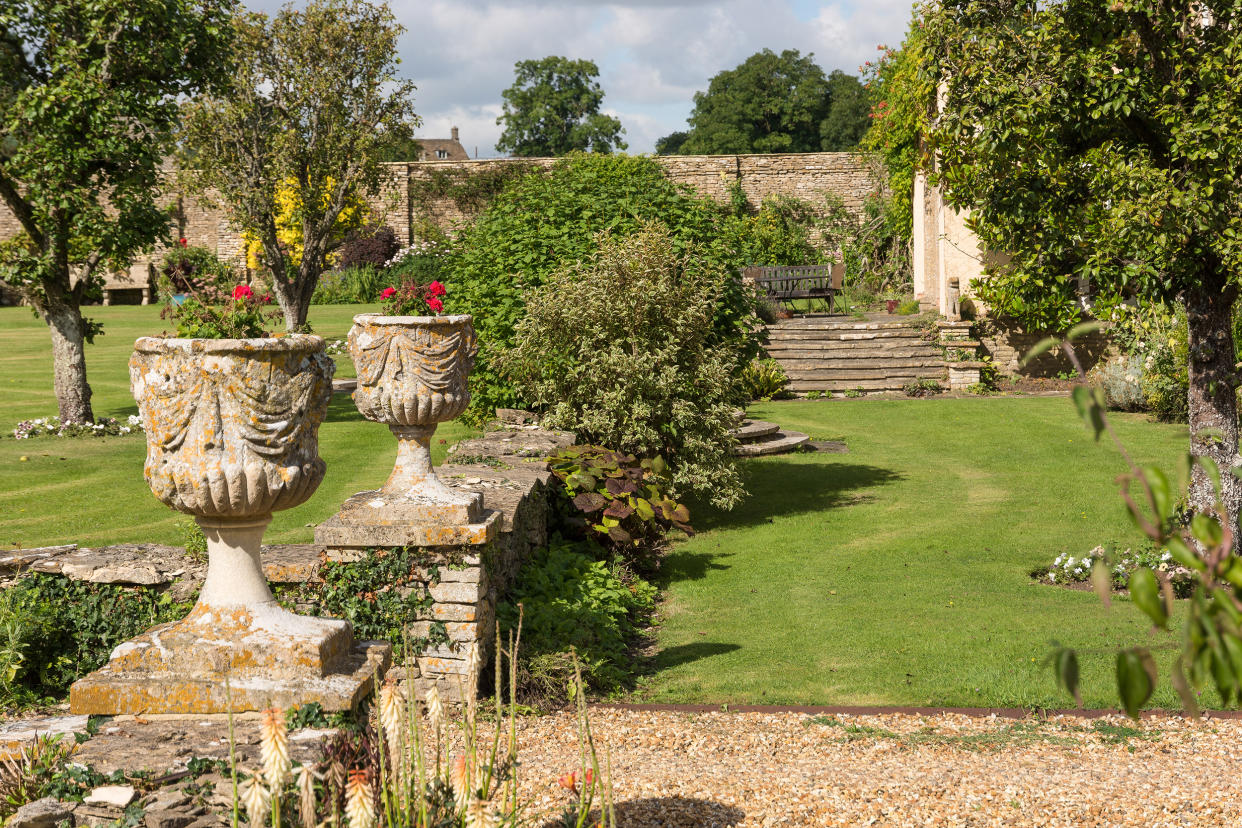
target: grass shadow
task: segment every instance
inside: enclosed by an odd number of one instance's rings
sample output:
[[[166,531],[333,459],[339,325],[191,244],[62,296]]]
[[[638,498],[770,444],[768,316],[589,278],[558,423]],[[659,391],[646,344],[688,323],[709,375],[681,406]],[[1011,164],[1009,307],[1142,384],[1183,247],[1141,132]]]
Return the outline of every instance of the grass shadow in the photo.
[[[334,393],[331,398],[325,420],[329,423],[352,422],[366,422],[366,418],[359,412],[350,394]]]
[[[745,483],[750,494],[742,503],[731,511],[720,510],[702,502],[690,502],[693,526],[700,531],[740,528],[768,523],[777,517],[817,512],[859,501],[858,492],[902,480],[906,476],[893,470],[865,464],[836,461],[826,458],[822,461],[796,463],[774,458],[746,463]]]
[[[674,668],[679,666],[741,649],[740,645],[720,642],[708,642],[704,641],[664,648],[645,658],[639,668],[640,673],[647,674],[661,670]]]

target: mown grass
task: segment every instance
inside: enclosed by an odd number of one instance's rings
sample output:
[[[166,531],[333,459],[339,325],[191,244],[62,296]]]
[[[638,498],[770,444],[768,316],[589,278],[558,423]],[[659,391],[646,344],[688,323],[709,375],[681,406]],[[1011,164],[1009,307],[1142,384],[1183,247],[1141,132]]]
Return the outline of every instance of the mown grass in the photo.
[[[1153,642],[1138,611],[1122,598],[1107,611],[1093,594],[1032,583],[1027,572],[1061,553],[1080,554],[1101,543],[1137,541],[1112,481],[1124,466],[1112,446],[1094,443],[1065,398],[973,398],[969,399],[794,401],[758,405],[751,414],[822,438],[846,441],[849,454],[794,454],[748,462],[750,499],[731,513],[692,508],[698,536],[677,547],[664,566],[667,592],[654,667],[638,696],[667,702],[1067,707],[1074,702],[1057,688],[1045,661],[1053,640],[1082,649],[1083,693],[1088,706],[1116,707],[1112,657],[1118,647]],[[1187,447],[1185,427],[1153,423],[1133,415],[1116,415],[1117,429],[1137,459],[1168,465]],[[1166,673],[1154,704],[1177,707]]]
[[[0,547],[19,545],[26,547],[75,542],[84,545],[124,542],[180,543],[178,523],[186,519],[152,497],[141,472],[146,448],[141,434],[112,438],[14,440],[11,432],[18,420],[55,415],[49,333],[45,324],[25,308],[0,308]],[[387,429],[362,419],[348,395],[336,394],[320,432],[320,452],[329,465],[325,480],[313,497],[300,507],[277,513],[264,539],[269,542],[310,542],[314,525],[331,516],[347,496],[382,484],[391,470],[397,445]],[[130,392],[127,362],[135,338],[170,329],[155,306],[90,307],[88,314],[104,323],[105,333],[87,348],[87,367],[96,416],[124,417],[138,412]],[[344,338],[354,314],[377,309],[371,306],[313,306],[309,320],[316,331],[329,340]],[[445,447],[469,434],[466,428],[454,422],[439,427],[436,460],[442,460]],[[354,376],[349,355],[338,355],[336,376]]]

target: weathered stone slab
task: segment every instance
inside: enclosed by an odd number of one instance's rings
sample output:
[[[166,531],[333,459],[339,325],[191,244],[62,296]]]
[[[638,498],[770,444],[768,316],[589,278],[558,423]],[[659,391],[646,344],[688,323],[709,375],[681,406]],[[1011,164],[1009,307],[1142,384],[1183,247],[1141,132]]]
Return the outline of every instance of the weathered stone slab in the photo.
[[[559,449],[574,444],[575,436],[569,432],[544,430],[537,429],[504,429],[486,433],[483,437],[461,441],[450,449],[450,455],[461,456],[544,458],[554,453]]]
[[[39,563],[50,559],[54,559],[66,553],[76,551],[78,547],[77,544],[12,550],[0,554],[0,571],[18,571],[28,569]]]
[[[744,457],[772,455],[791,451],[807,443],[810,439],[808,435],[793,431],[781,431],[755,441],[738,445],[734,451],[735,455]]]
[[[748,420],[743,421],[732,433],[740,442],[747,442],[773,434],[780,430],[780,425],[760,420]]]
[[[315,528],[315,542],[326,547],[469,546],[485,544],[495,538],[502,521],[500,512],[485,509],[483,521],[475,524],[457,525],[442,525],[412,522],[408,523],[391,522],[381,515],[375,515],[376,523],[354,522],[346,519],[352,512],[347,507]],[[363,493],[346,502],[346,507],[354,500],[367,494]]]
[[[6,828],[53,828],[66,819],[72,821],[74,804],[61,802],[52,797],[45,797],[22,806],[12,815],[6,823]]]
[[[50,736],[72,737],[74,734],[85,733],[88,725],[88,717],[84,715],[70,715],[66,716],[49,716],[19,719],[0,724],[0,761],[14,756],[24,747],[34,742],[36,738]]]
[[[154,675],[148,672],[119,672],[108,665],[74,683],[69,704],[74,712],[104,715],[123,713],[137,714],[153,712],[189,714],[214,713],[229,710],[261,710],[273,707],[285,709],[317,701],[326,711],[342,711],[352,709],[372,691],[377,674],[381,676],[389,664],[391,645],[385,642],[358,642],[332,672],[321,676],[297,674],[287,677],[241,677],[230,681],[227,690],[221,677],[194,678],[168,673]]]

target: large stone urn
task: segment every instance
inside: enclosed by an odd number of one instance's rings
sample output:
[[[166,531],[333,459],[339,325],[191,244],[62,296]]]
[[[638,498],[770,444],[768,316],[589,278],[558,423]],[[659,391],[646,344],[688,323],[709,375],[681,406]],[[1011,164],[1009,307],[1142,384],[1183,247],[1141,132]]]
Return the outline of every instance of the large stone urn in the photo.
[[[358,377],[353,397],[359,411],[369,420],[386,425],[398,441],[397,459],[386,483],[378,490],[363,492],[349,499],[335,517],[317,527],[316,542],[333,547],[480,544],[494,536],[496,514],[485,511],[480,494],[451,489],[437,476],[431,462],[430,447],[437,425],[460,415],[470,403],[468,381],[478,344],[469,315],[417,317],[364,314],[356,316],[347,339]]]
[[[317,701],[327,710],[350,709],[387,664],[388,644],[356,644],[348,621],[298,616],[278,606],[268,586],[260,560],[261,538],[274,512],[304,503],[321,483],[327,466],[318,455],[317,432],[328,408],[334,366],[318,336],[293,335],[277,338],[226,340],[139,338],[130,361],[131,387],[140,409],[147,438],[146,480],[155,496],[174,509],[193,516],[207,537],[208,570],[196,605],[184,620],[155,628],[115,649],[107,665],[72,685],[70,703],[73,713],[201,713],[287,707]]]

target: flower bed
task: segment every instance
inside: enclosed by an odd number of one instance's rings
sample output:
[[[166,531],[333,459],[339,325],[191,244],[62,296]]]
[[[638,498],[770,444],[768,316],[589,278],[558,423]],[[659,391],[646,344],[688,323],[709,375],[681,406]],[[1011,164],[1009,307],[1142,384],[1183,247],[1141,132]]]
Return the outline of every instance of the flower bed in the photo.
[[[135,415],[129,415],[123,423],[119,419],[106,417],[100,418],[93,424],[61,423],[60,418],[55,416],[19,421],[11,433],[15,439],[26,439],[43,436],[60,437],[78,437],[91,436],[95,437],[118,436],[143,431],[141,418]]]
[[[1030,573],[1032,577],[1043,583],[1072,587],[1079,586],[1090,587],[1093,569],[1101,561],[1108,569],[1111,589],[1119,591],[1127,589],[1130,575],[1135,569],[1146,567],[1168,578],[1177,598],[1188,597],[1193,589],[1193,577],[1190,570],[1175,563],[1167,550],[1146,549],[1109,552],[1102,546],[1097,546],[1081,557],[1060,554],[1051,565],[1039,567]]]

